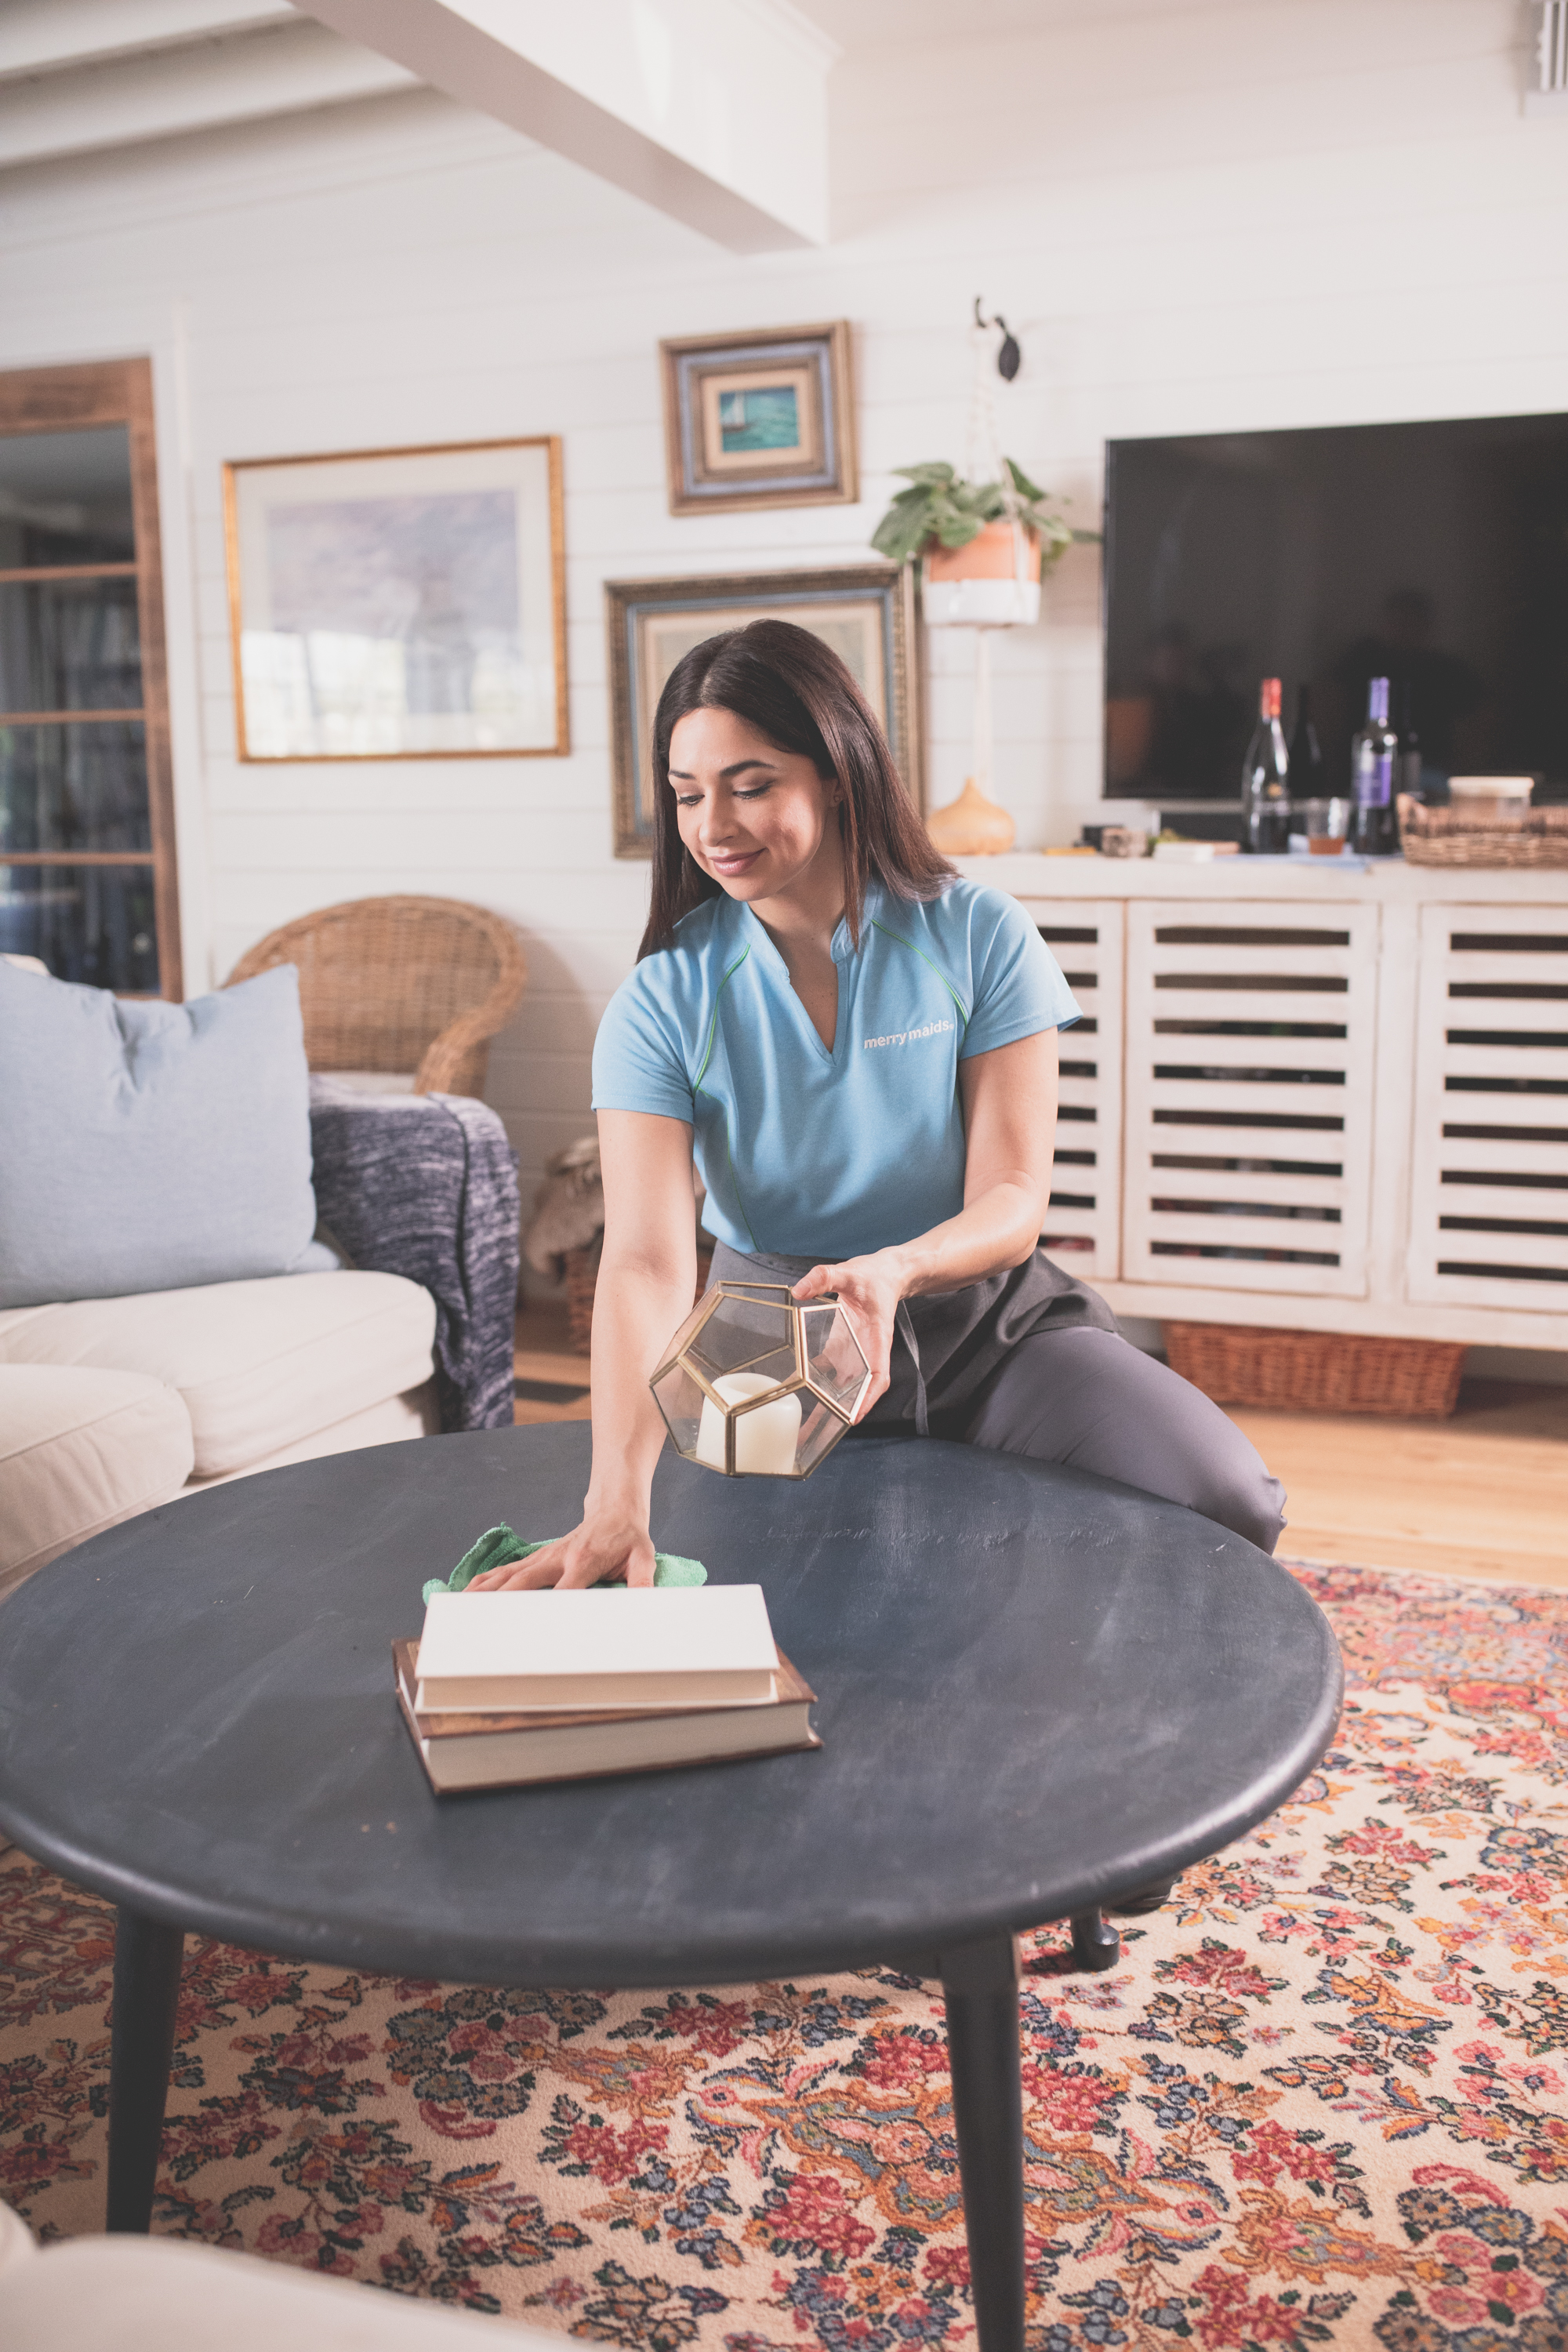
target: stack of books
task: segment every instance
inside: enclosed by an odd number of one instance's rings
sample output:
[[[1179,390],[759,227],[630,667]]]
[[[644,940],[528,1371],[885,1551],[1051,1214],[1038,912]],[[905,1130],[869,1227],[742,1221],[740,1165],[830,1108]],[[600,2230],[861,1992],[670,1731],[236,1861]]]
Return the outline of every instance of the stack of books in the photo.
[[[700,1588],[433,1593],[420,1639],[393,1643],[397,1697],[432,1787],[442,1793],[616,1774],[820,1747],[809,1717],[816,1696],[774,1643],[759,1586],[705,1586]]]

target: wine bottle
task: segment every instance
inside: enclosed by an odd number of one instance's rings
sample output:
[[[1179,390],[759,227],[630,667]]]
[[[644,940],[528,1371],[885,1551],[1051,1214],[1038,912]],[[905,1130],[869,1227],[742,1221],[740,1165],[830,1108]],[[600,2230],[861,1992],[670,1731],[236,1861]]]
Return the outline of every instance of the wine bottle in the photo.
[[[1312,692],[1310,683],[1302,682],[1299,687],[1297,718],[1289,750],[1289,777],[1291,799],[1298,803],[1323,796],[1323,758],[1311,709]]]
[[[1363,856],[1375,856],[1397,854],[1399,847],[1396,812],[1394,802],[1394,772],[1399,748],[1399,737],[1388,723],[1389,681],[1385,676],[1369,681],[1367,718],[1352,744],[1352,774],[1355,806],[1352,839],[1352,849]]]
[[[1390,723],[1399,741],[1395,756],[1393,786],[1395,802],[1402,793],[1421,799],[1422,752],[1415,722],[1415,689],[1409,680],[1393,680],[1390,688]]]
[[[1277,677],[1261,681],[1258,720],[1248,744],[1243,766],[1242,787],[1244,823],[1242,848],[1253,854],[1283,854],[1289,847],[1289,759],[1280,721],[1281,682]]]

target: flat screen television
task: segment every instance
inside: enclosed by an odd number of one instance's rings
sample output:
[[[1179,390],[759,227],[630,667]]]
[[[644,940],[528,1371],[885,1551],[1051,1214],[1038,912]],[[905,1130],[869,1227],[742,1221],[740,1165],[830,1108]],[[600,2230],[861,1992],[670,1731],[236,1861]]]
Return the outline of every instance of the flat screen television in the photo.
[[[1568,799],[1568,415],[1545,415],[1113,441],[1107,448],[1105,796],[1163,804],[1239,804],[1241,767],[1263,677],[1282,678],[1286,737],[1295,727],[1300,688],[1307,685],[1325,763],[1323,790],[1349,790],[1351,737],[1365,713],[1368,679],[1387,675],[1420,744],[1424,792],[1439,801],[1450,773],[1535,774],[1537,801]]]

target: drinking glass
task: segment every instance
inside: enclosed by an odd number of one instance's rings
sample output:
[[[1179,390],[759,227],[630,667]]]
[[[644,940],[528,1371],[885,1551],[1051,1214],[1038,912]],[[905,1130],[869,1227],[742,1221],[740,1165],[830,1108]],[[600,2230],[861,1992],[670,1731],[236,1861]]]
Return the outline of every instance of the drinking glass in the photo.
[[[1310,853],[1316,855],[1336,855],[1342,852],[1349,829],[1352,804],[1346,798],[1311,799],[1303,804],[1304,827]]]

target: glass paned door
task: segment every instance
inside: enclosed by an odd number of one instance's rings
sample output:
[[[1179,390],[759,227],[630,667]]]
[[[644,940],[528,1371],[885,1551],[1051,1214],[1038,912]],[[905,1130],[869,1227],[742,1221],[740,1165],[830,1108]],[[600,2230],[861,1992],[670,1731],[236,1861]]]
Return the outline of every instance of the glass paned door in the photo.
[[[0,954],[21,954],[40,959],[55,977],[130,994],[158,994],[158,972],[153,874],[150,860],[135,864],[0,864]]]
[[[79,567],[91,572],[106,566],[133,572],[136,553],[128,423],[118,422],[103,425],[6,434],[0,454],[0,572],[6,575],[47,570],[57,573]]]
[[[56,977],[134,993],[180,992],[149,371],[135,362],[0,376],[0,952],[37,956]]]
[[[5,578],[0,572],[0,711],[141,709],[142,688],[136,577],[73,573],[62,580]],[[0,443],[0,467],[4,464],[5,445]]]
[[[128,852],[151,856],[152,839],[144,720],[140,714],[129,719],[105,719],[90,723],[15,724],[0,716],[0,856]]]

